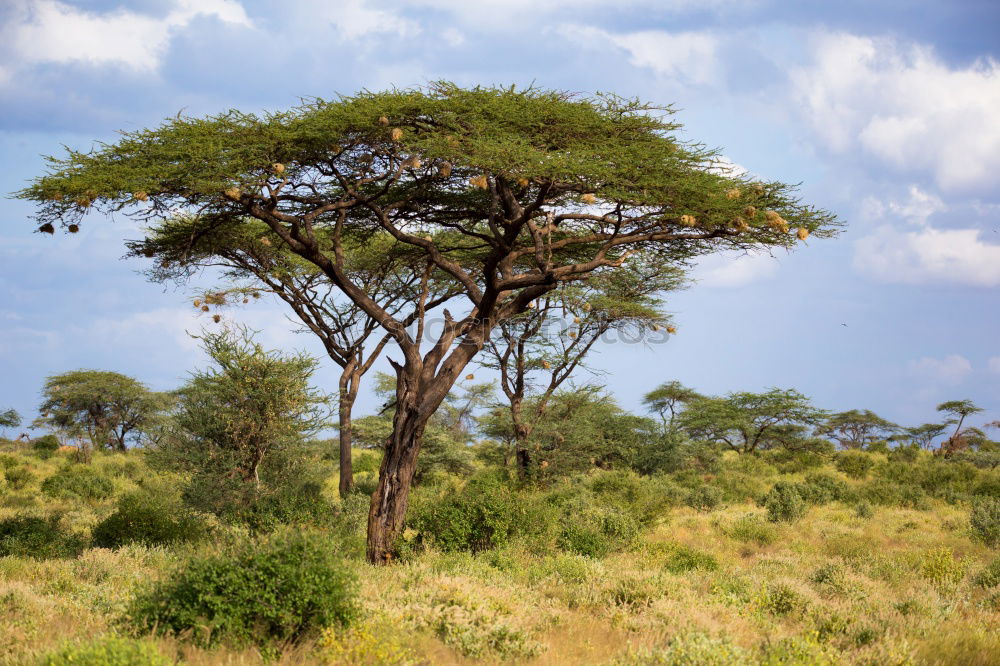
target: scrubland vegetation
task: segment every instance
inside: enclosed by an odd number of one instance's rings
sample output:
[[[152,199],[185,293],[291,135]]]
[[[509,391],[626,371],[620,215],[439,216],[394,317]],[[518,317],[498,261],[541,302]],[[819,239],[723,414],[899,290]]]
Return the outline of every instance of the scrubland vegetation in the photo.
[[[559,395],[540,433],[559,431],[561,440],[539,438],[533,468],[523,470],[501,441],[480,436],[479,428],[497,429],[496,414],[486,403],[470,418],[480,387],[451,399],[431,428],[404,529],[389,567],[365,563],[364,529],[381,453],[377,447],[353,450],[355,489],[339,495],[338,443],[308,438],[309,415],[297,410],[316,397],[300,381],[311,365],[223,336],[209,339],[227,365],[196,375],[181,391],[156,444],[119,451],[109,442],[86,455],[43,436],[31,443],[0,439],[0,664],[328,663],[343,664],[535,663],[540,664],[992,664],[1000,660],[1000,481],[995,444],[986,439],[950,456],[901,441],[874,440],[852,450],[801,432],[797,440],[764,438],[754,451],[694,437],[699,395],[686,393],[673,423],[627,413],[597,391]],[[223,421],[261,424],[260,417],[223,410],[267,378],[295,410],[269,423],[274,448],[258,459],[199,417],[214,403]],[[379,415],[359,420],[359,431],[377,441]],[[653,411],[663,406],[663,386],[648,401]],[[240,465],[246,459],[259,460],[256,478]],[[816,427],[822,433],[839,420],[830,416]],[[592,407],[575,412],[567,406],[581,400]],[[192,458],[193,442],[201,442],[203,456]]]

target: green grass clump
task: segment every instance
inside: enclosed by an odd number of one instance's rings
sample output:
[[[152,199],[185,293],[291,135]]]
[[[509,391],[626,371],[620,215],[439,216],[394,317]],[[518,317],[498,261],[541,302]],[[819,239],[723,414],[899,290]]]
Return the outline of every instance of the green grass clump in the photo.
[[[701,632],[692,632],[676,636],[664,647],[630,652],[613,662],[614,666],[750,666],[757,662],[752,657],[751,653],[722,637],[717,638]]]
[[[114,637],[108,637],[77,644],[70,644],[42,656],[37,662],[38,666],[169,666],[175,662],[158,651],[157,646],[145,641]]]
[[[1000,586],[1000,558],[996,558],[976,575],[972,580],[976,586],[984,588],[991,588]]]
[[[320,534],[305,532],[285,532],[244,547],[230,555],[212,555],[191,558],[179,571],[138,595],[127,610],[126,618],[136,631],[184,636],[203,647],[225,641],[234,645],[254,644],[263,647],[292,643],[330,626],[348,626],[358,615],[356,574],[337,553],[329,540]]]
[[[769,520],[773,522],[793,522],[803,517],[807,509],[807,505],[795,484],[784,482],[778,482],[764,498],[763,503],[768,513]]]
[[[871,455],[858,451],[846,451],[839,454],[836,459],[836,465],[837,469],[853,479],[863,479],[867,477],[869,472],[876,463]]]

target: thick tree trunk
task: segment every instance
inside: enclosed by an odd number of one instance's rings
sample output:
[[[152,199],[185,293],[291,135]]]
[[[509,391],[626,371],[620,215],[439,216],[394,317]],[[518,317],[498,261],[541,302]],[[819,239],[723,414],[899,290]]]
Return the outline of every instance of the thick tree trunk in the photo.
[[[371,564],[387,564],[391,562],[396,542],[403,528],[411,486],[422,441],[423,432],[429,417],[416,409],[416,395],[410,395],[407,404],[398,404],[394,424],[394,429],[386,448],[380,469],[378,483],[371,502],[368,524],[367,559]]]
[[[340,382],[339,417],[339,461],[340,465],[339,478],[339,493],[342,498],[353,490],[354,485],[352,461],[352,443],[353,439],[352,424],[352,412],[357,393],[360,378],[356,370],[343,372]]]

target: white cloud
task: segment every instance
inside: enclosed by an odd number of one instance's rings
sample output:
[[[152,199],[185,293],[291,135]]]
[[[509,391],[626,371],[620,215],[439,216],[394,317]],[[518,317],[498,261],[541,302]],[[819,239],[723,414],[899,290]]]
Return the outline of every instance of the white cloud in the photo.
[[[629,54],[629,61],[633,66],[648,68],[661,76],[698,84],[714,83],[718,78],[718,61],[717,57],[718,39],[712,34],[705,32],[683,32],[675,33],[654,30],[625,33],[612,33],[591,26],[565,25],[559,28],[559,33],[576,42],[601,42],[593,48],[602,48],[604,43],[609,43]]]
[[[876,39],[846,34],[825,34],[816,39],[814,64],[794,70],[791,76],[799,102],[823,143],[836,152],[863,151],[894,167],[929,172],[943,189],[982,188],[997,184],[1000,170],[1000,64],[987,57],[966,68],[952,68],[941,61],[929,47],[902,44],[890,39]]]
[[[900,218],[911,224],[923,227],[927,225],[929,218],[938,213],[948,210],[947,206],[940,197],[924,191],[915,185],[911,185],[908,189],[906,200],[890,199],[882,199],[874,197],[867,197],[862,203],[861,212],[863,217],[869,219],[878,219],[888,216]]]
[[[987,287],[1000,286],[1000,245],[989,244],[980,239],[980,230],[973,229],[940,230],[928,227],[917,231],[900,231],[889,226],[882,226],[873,234],[857,241],[855,247],[854,265],[857,270],[880,281],[905,284],[948,283]]]
[[[929,357],[923,357],[915,361],[911,361],[909,365],[911,373],[939,382],[954,385],[961,383],[972,371],[971,363],[961,355],[952,354],[940,359]]]
[[[693,278],[699,286],[729,288],[742,286],[769,278],[776,273],[779,267],[779,262],[769,254],[755,254],[725,255],[720,254],[706,257],[698,262],[698,266],[693,272]]]
[[[29,0],[23,13],[23,20],[12,27],[10,43],[21,62],[51,62],[60,63],[83,62],[98,65],[112,64],[143,72],[149,72],[157,69],[175,31],[185,27],[198,16],[213,16],[223,22],[250,27],[250,22],[241,4],[235,0],[176,0],[166,17],[156,17],[121,9],[101,14],[86,12],[57,0]]]
[[[330,22],[340,31],[339,36],[349,39],[357,39],[371,34],[390,33],[405,36],[419,33],[419,25],[388,11],[374,8],[365,0],[342,0],[335,3],[321,3],[322,10],[311,4],[308,5],[312,20],[324,19]]]
[[[988,361],[987,366],[990,372],[996,374],[1000,374],[1000,356],[995,357],[991,357]]]

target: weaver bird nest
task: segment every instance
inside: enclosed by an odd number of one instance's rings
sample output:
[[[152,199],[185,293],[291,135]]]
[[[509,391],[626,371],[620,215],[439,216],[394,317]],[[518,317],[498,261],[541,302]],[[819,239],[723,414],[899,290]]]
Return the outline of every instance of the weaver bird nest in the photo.
[[[596,196],[592,193],[586,193],[581,196],[582,202],[586,204],[592,204],[596,203]]]

